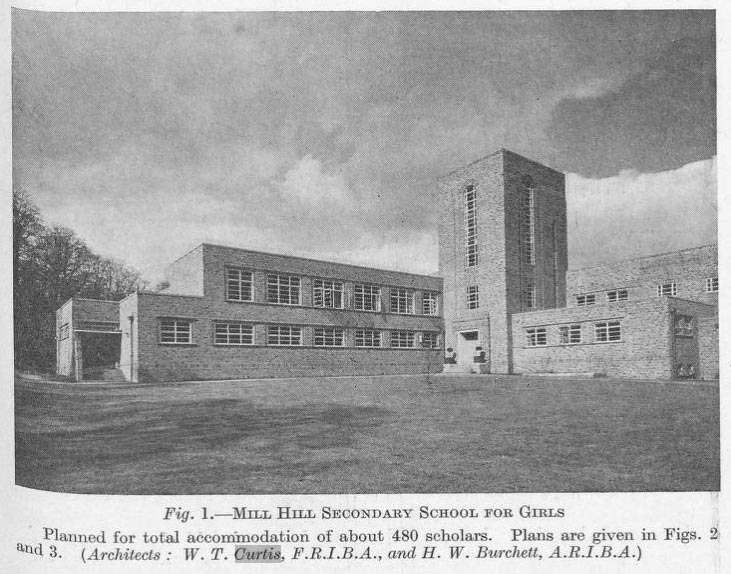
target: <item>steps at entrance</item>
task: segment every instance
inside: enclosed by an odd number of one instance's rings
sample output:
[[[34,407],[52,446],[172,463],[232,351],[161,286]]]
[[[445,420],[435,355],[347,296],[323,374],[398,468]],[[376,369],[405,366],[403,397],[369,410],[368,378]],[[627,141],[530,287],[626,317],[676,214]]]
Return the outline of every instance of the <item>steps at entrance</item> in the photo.
[[[109,381],[110,382],[125,382],[125,378],[121,369],[115,368],[108,368],[101,367],[97,368],[89,368],[85,370],[83,380]]]

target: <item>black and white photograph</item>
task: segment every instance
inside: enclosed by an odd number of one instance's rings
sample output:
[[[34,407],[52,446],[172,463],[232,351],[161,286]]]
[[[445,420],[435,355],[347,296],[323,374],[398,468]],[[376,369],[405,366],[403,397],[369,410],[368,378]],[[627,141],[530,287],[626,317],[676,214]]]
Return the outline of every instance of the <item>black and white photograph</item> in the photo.
[[[15,484],[38,491],[112,495],[328,495],[361,494],[711,492],[720,490],[719,319],[716,79],[716,14],[715,10],[188,12],[56,12],[17,8],[11,14]]]

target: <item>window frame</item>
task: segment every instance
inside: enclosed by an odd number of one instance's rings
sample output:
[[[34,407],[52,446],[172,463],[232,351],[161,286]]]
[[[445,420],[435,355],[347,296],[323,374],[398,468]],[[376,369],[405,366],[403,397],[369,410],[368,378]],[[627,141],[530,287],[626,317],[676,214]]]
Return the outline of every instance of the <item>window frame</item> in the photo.
[[[332,309],[344,309],[345,296],[344,281],[329,279],[321,279],[317,278],[312,280],[312,301],[313,307]],[[336,296],[339,296],[339,307],[334,304]],[[326,305],[328,296],[329,296],[333,305]],[[318,305],[318,291],[320,292],[319,296],[321,300]]]
[[[379,285],[367,283],[354,283],[353,300],[353,306],[354,310],[366,312],[381,312],[383,307],[382,294],[382,287]],[[365,302],[367,301],[370,303],[369,307],[375,307],[373,308],[366,308]],[[360,307],[359,304],[359,296],[360,298]],[[359,294],[359,290],[362,292]]]
[[[266,275],[266,302],[270,304],[292,306],[302,306],[302,278],[297,275],[292,275],[281,273],[268,272]],[[297,301],[292,303],[292,290],[296,288],[297,297]],[[283,301],[281,296],[284,288],[288,294],[287,301]],[[272,300],[271,296],[273,292],[272,287],[276,290],[276,300]],[[276,284],[271,283],[273,278],[276,278]],[[296,286],[293,284],[296,280]]]
[[[343,327],[331,326],[317,326],[313,328],[313,346],[327,348],[341,348],[345,347],[345,330]]]
[[[241,268],[230,266],[225,266],[225,297],[226,301],[237,302],[253,302],[254,298],[254,275],[253,271]],[[238,284],[239,298],[232,297],[231,292],[231,285],[233,281]],[[243,298],[244,288],[248,282],[248,298]],[[237,273],[239,278],[232,278],[230,273]],[[248,281],[244,279],[244,275],[248,275]]]
[[[276,347],[299,347],[303,346],[303,327],[300,325],[271,325],[267,325],[267,332],[266,345]],[[281,340],[283,336],[281,331],[284,329],[288,329],[290,334],[286,335],[288,342],[272,342],[273,329],[277,330],[276,336],[277,340]],[[298,330],[297,338],[298,342],[294,343],[290,342],[294,339],[293,331]]]
[[[526,347],[543,347],[547,346],[547,329],[544,327],[531,327],[525,329],[526,335]]]
[[[468,285],[466,288],[466,302],[468,310],[472,310],[479,309],[479,285]]]
[[[239,321],[217,320],[213,320],[213,344],[216,346],[232,346],[236,347],[243,346],[253,346],[255,342],[254,324]],[[241,342],[231,342],[231,336],[238,336]],[[238,327],[240,332],[236,333],[231,333],[231,327]],[[224,342],[219,341],[219,335],[225,335],[227,340]],[[226,333],[220,332],[218,328],[222,326],[226,327]],[[250,342],[245,342],[244,337],[250,337]],[[244,328],[247,328],[250,332],[244,334]]]
[[[605,320],[594,323],[594,343],[609,343],[622,342],[623,340],[621,322],[620,320]]]
[[[158,317],[158,344],[163,345],[194,345],[193,334],[193,325],[194,321],[191,319],[167,317]],[[178,340],[180,334],[186,331],[179,328],[179,323],[181,326],[187,323],[187,340]],[[164,340],[164,335],[169,335],[173,334],[173,340]],[[165,323],[172,324],[172,331],[165,329]]]
[[[426,316],[439,316],[439,293],[432,291],[424,291],[422,294],[422,314]]]
[[[477,215],[477,192],[475,184],[468,184],[464,189],[463,195],[464,211],[465,254],[465,267],[475,267],[479,265],[478,230]]]
[[[581,324],[569,324],[567,325],[563,325],[559,327],[559,340],[561,345],[574,345],[582,343],[582,331]]]
[[[576,295],[576,306],[588,306],[596,304],[596,293],[590,293],[588,294]]]
[[[381,348],[383,345],[383,335],[381,330],[375,329],[355,329],[354,346],[357,348]],[[374,344],[377,337],[378,344]],[[369,340],[371,344],[366,344]]]
[[[415,293],[414,291],[404,287],[391,287],[389,295],[389,309],[391,313],[403,315],[415,315]],[[405,304],[405,310],[402,309],[402,304]],[[396,303],[396,307],[394,310],[394,301]]]
[[[607,292],[607,303],[614,303],[629,300],[629,295],[627,289],[615,289]]]
[[[671,282],[667,282],[656,285],[656,291],[658,297],[677,297],[677,285],[675,281]],[[669,293],[665,292],[669,290]]]
[[[437,349],[441,348],[440,333],[436,331],[425,331],[421,333],[421,347],[428,349]],[[427,339],[432,339],[433,344],[427,345]]]
[[[412,349],[416,348],[416,332],[407,330],[392,330],[390,334],[390,348],[407,349]],[[402,344],[404,342],[407,344]]]

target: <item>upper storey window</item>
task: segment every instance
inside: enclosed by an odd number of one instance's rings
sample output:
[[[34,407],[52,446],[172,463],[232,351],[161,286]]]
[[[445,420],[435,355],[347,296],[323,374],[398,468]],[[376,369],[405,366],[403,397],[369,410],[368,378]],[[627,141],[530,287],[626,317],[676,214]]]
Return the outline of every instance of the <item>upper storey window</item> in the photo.
[[[524,259],[527,264],[535,265],[535,189],[532,180],[528,177],[524,181],[525,189],[523,203],[523,243]]]
[[[477,219],[476,190],[474,185],[470,184],[465,188],[464,195],[465,233],[465,262],[467,267],[477,266],[479,256],[478,252],[477,233]]]
[[[381,289],[379,286],[364,284],[356,284],[354,288],[354,306],[356,310],[367,311],[381,311]]]
[[[405,314],[414,314],[414,293],[404,288],[400,288],[392,287],[390,295],[390,310],[392,313]]]
[[[226,299],[232,301],[252,301],[252,273],[244,270],[232,268],[226,268]]]
[[[676,284],[675,282],[670,282],[657,285],[657,296],[661,297],[666,296],[676,296],[677,293]]]
[[[324,280],[314,280],[313,285],[313,306],[319,307],[343,309],[343,282]]]
[[[422,313],[425,315],[431,315],[435,316],[438,315],[438,294],[434,292],[424,292],[422,299]]]
[[[706,279],[706,292],[718,292],[718,277],[712,277]]]
[[[594,305],[596,302],[596,294],[588,294],[586,295],[578,295],[576,298],[577,305],[580,306]]]
[[[625,288],[620,290],[616,290],[607,292],[607,299],[609,303],[612,303],[620,301],[628,301],[628,292]]]
[[[300,305],[301,301],[300,297],[301,293],[300,284],[300,277],[276,274],[267,274],[267,302],[288,305]]]

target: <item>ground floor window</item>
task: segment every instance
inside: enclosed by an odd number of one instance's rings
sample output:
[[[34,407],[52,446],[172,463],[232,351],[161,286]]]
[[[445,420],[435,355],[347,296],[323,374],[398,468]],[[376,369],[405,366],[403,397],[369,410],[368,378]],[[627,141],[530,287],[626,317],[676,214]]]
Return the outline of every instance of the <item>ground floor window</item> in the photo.
[[[439,333],[435,332],[424,332],[422,335],[422,346],[425,348],[439,348]]]
[[[547,343],[546,328],[530,328],[526,330],[527,340],[527,346],[531,347],[540,346],[545,346]]]
[[[159,342],[163,344],[188,344],[192,343],[192,321],[185,319],[160,319],[159,324]]]
[[[563,326],[559,327],[559,338],[561,344],[577,344],[581,343],[581,324],[575,324],[573,325]]]
[[[302,328],[299,326],[277,326],[269,325],[267,331],[267,344],[274,346],[298,346],[302,344]]]
[[[621,325],[620,321],[606,321],[606,322],[595,323],[595,342],[616,342],[622,340]]]
[[[238,323],[234,322],[216,322],[214,326],[214,344],[221,345],[252,345],[254,341],[253,330],[253,326],[249,324]]]
[[[371,347],[369,348],[381,347],[381,332],[376,330],[360,329],[355,331],[355,346],[358,347]]]
[[[408,331],[391,331],[391,347],[398,348],[415,348],[415,333]]]
[[[344,346],[344,331],[342,328],[328,327],[318,327],[314,329],[314,346],[333,347],[340,347]]]

